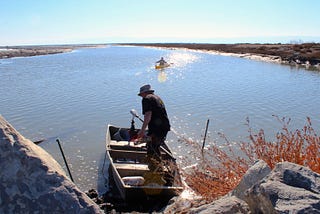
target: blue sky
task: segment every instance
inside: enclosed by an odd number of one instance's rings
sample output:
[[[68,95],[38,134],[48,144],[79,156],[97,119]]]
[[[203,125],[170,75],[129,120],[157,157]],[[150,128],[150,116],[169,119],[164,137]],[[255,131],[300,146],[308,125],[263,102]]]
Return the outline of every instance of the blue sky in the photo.
[[[149,42],[192,42],[225,43],[250,42],[273,43],[277,42],[286,43],[294,41],[313,42],[320,42],[320,0],[163,0],[159,1],[151,0],[0,0],[0,45],[66,44],[89,43]]]

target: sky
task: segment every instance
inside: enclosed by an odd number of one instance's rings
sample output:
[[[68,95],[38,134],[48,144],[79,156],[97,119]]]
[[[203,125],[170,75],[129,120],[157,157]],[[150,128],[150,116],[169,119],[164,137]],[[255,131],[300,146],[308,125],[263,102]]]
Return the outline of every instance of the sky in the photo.
[[[20,45],[83,44],[145,42],[162,42],[223,43],[277,43],[320,42],[320,0],[158,0],[29,0],[0,0],[0,46]]]

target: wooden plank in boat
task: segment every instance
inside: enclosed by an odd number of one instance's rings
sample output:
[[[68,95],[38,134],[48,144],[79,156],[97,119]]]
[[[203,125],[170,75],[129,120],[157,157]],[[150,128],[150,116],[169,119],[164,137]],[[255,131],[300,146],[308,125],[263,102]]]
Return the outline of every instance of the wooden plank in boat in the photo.
[[[144,164],[126,163],[114,163],[114,165],[116,169],[119,173],[121,177],[130,176],[139,176],[144,174],[145,173],[149,171],[149,169],[148,165]]]
[[[110,148],[115,149],[133,150],[141,151],[145,150],[145,145],[146,145],[145,143],[136,145],[135,146],[134,142],[122,141],[117,141],[111,140],[109,144]]]
[[[148,171],[149,169],[148,165],[146,164],[130,163],[114,163],[114,164],[117,170],[118,169],[133,170],[144,170]]]

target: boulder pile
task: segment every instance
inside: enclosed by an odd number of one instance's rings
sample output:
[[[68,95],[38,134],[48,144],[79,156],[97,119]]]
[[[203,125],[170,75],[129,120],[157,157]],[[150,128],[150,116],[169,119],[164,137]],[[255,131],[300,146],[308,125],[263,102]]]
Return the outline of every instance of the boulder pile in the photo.
[[[196,208],[187,208],[187,211],[179,206],[187,204],[182,198],[176,198],[173,203],[166,208],[165,213],[181,212],[186,213],[209,214],[213,213],[226,214],[242,213],[244,214],[253,213],[264,214],[287,213],[320,213],[320,174],[313,172],[309,168],[289,162],[278,163],[272,171],[264,161],[259,160],[248,170],[237,187],[227,195],[209,204],[206,204]]]

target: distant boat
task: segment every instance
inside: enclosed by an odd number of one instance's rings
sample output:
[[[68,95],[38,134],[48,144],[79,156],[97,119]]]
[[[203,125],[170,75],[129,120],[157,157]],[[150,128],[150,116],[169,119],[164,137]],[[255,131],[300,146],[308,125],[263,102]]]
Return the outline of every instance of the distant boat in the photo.
[[[160,147],[161,149],[161,162],[155,162],[158,164],[154,164],[151,159],[147,157],[146,143],[136,145],[128,139],[130,135],[130,129],[117,127],[112,125],[108,125],[106,137],[106,152],[110,160],[109,171],[109,175],[114,182],[120,194],[119,194],[124,201],[142,200],[150,197],[171,198],[181,193],[183,189],[180,174],[175,159],[166,144]]]
[[[162,56],[160,60],[156,62],[155,69],[163,69],[170,66],[170,64],[166,62],[163,58]]]

